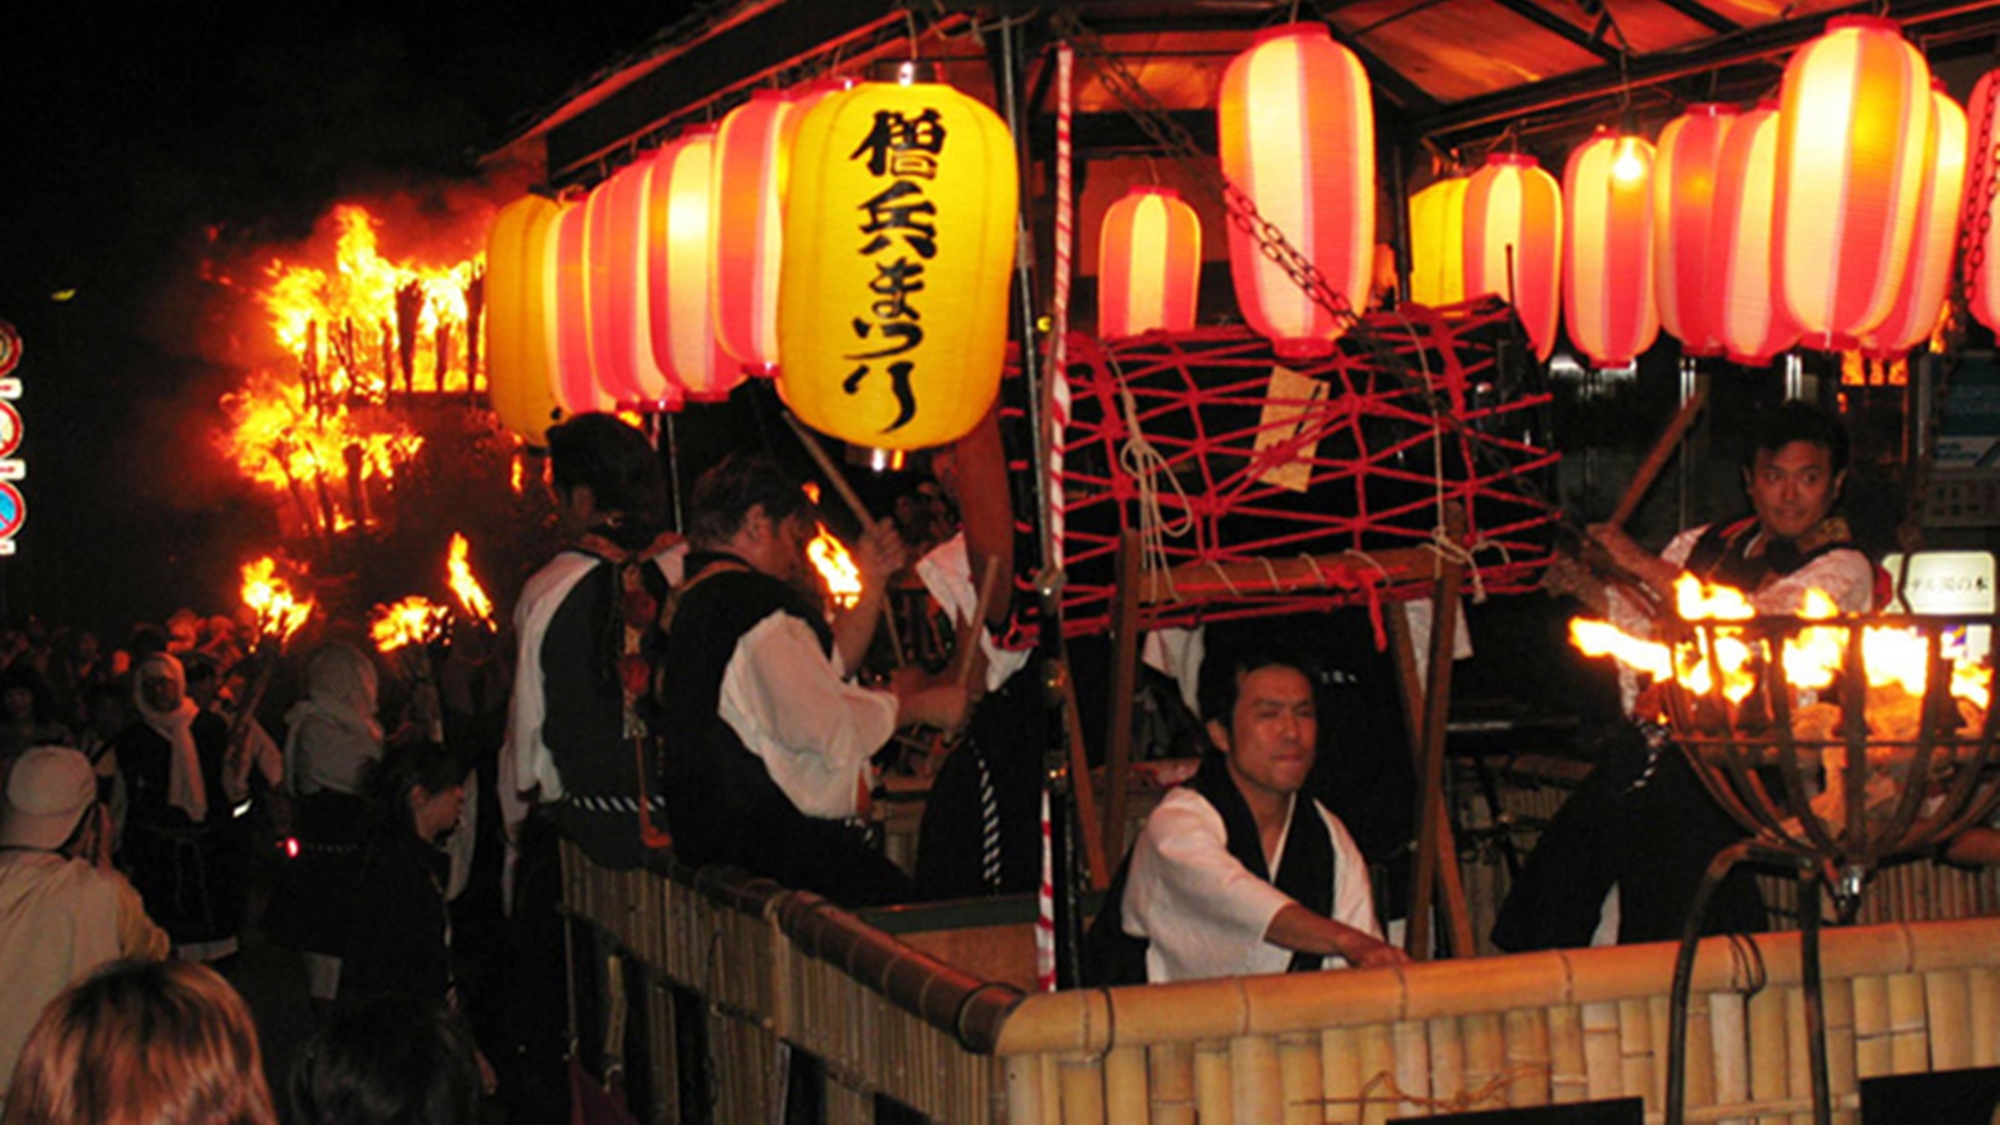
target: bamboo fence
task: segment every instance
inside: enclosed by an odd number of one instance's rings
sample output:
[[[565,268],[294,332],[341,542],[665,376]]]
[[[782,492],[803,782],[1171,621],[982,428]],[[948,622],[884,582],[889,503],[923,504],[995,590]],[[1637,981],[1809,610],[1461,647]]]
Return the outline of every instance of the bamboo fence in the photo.
[[[1015,1125],[1324,1125],[1637,1095],[1657,1121],[1663,1102],[1673,946],[1666,944],[1527,954],[1381,969],[1029,995],[938,959],[814,897],[753,879],[600,870],[566,850],[566,907],[653,972],[700,993],[715,1103],[707,1114],[672,1105],[650,1107],[657,1121],[768,1122],[782,1093],[785,1051],[805,1051],[823,1063],[827,1120],[844,1125],[871,1121],[879,1094],[937,1121]],[[1856,1122],[1861,1078],[2000,1064],[2000,917],[1828,929],[1823,946],[1828,1048],[1837,1121]],[[1687,1102],[1690,1121],[1791,1122],[1810,1110],[1797,934],[1705,941],[1695,964]],[[657,1042],[696,1029],[648,1027]],[[671,1022],[674,1010],[657,1004],[643,1018]],[[897,922],[905,928],[926,909],[910,907]]]

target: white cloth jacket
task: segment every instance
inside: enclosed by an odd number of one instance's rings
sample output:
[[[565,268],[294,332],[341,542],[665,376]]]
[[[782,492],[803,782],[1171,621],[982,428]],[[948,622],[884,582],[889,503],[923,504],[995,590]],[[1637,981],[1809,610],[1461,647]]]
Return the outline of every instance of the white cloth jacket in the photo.
[[[1148,819],[1134,850],[1123,905],[1124,931],[1151,940],[1147,955],[1148,980],[1154,983],[1285,972],[1294,952],[1263,940],[1274,917],[1294,900],[1249,870],[1229,852],[1223,817],[1202,795],[1183,785],[1168,792]],[[1372,890],[1365,858],[1339,819],[1315,803],[1332,836],[1335,872],[1334,920],[1379,939],[1382,935],[1372,903]],[[1274,872],[1282,861],[1286,841],[1281,839],[1271,865]],[[1348,967],[1344,959],[1331,954],[1325,963],[1332,968]]]

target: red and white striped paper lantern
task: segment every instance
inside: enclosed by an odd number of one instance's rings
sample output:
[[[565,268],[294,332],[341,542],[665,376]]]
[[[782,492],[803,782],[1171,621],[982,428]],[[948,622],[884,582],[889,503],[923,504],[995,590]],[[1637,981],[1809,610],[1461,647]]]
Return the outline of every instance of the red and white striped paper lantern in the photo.
[[[551,324],[552,390],[561,407],[570,414],[612,409],[615,404],[598,387],[595,365],[592,310],[590,298],[589,209],[586,201],[568,205],[558,220],[553,245],[554,256],[555,314]]]
[[[626,166],[595,189],[587,202],[591,262],[588,281],[594,340],[592,355],[599,391],[620,404],[649,410],[678,408],[680,395],[659,367],[653,354],[646,279],[648,242],[649,179],[653,163],[649,156]]]
[[[1301,22],[1260,31],[1251,47],[1232,60],[1223,77],[1218,117],[1221,165],[1226,178],[1253,201],[1258,213],[1319,270],[1356,316],[1366,309],[1375,251],[1375,140],[1369,84],[1359,59],[1334,41],[1323,23]],[[1229,233],[1232,279],[1246,321],[1285,358],[1327,355],[1347,324],[1311,299],[1285,270],[1265,256],[1256,237],[1232,223]]]
[[[761,90],[724,117],[715,141],[714,165],[711,286],[717,336],[723,348],[753,374],[772,375],[778,366],[777,303],[783,252],[783,206],[790,165],[791,136],[796,126],[797,101],[783,91]]]
[[[1652,145],[1640,138],[1602,130],[1573,152],[1566,165],[1563,192],[1566,211],[1563,278],[1564,308],[1570,338],[1596,367],[1628,366],[1656,340],[1660,328],[1654,292],[1652,173],[1654,153]]]
[[[1098,335],[1111,340],[1158,330],[1182,333],[1194,327],[1201,260],[1201,229],[1197,213],[1171,188],[1140,185],[1109,206],[1100,227],[1098,285]]]
[[[1653,173],[1655,256],[1655,292],[1661,328],[1681,342],[1683,355],[1701,357],[1722,355],[1724,343],[1713,314],[1717,305],[1706,297],[1716,243],[1714,236],[1718,168],[1725,135],[1739,113],[1734,106],[1719,102],[1693,105],[1666,126],[1659,139]]]
[[[1920,201],[1917,236],[1890,318],[1863,338],[1863,350],[1872,356],[1885,359],[1898,357],[1928,340],[1935,331],[1941,315],[1958,245],[1959,223],[1967,160],[1967,121],[1963,110],[1938,85],[1932,92],[1930,172]]]
[[[1511,304],[1523,323],[1539,360],[1546,361],[1552,352],[1557,334],[1564,233],[1561,188],[1531,155],[1495,152],[1467,184],[1464,229],[1465,295],[1495,294]]]
[[[1915,239],[1917,213],[1925,178],[1931,108],[1929,67],[1892,20],[1853,15],[1830,20],[1826,33],[1800,50],[1786,67],[1779,120],[1775,209],[1780,298],[1800,326],[1804,345],[1825,350],[1845,349],[1889,317]]]
[[[741,364],[722,349],[716,337],[712,279],[713,163],[715,129],[702,127],[663,147],[654,157],[648,188],[647,286],[651,344],[656,365],[689,402],[722,401],[745,377]]]
[[[1799,330],[1776,293],[1773,210],[1778,136],[1778,105],[1769,101],[1740,116],[1728,129],[1718,169],[1715,225],[1716,251],[1711,260],[1710,300],[1714,302],[1713,312],[1728,358],[1743,365],[1762,366],[1798,342]]]

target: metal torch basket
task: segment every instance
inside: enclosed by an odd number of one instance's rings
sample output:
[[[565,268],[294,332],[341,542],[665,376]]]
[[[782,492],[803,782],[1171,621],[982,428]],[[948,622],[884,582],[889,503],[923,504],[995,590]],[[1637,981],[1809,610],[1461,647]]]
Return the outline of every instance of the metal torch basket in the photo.
[[[1983,626],[1989,639],[2000,616],[1869,615],[1820,620],[1785,617],[1675,622],[1676,642],[1692,643],[1714,686],[1725,682],[1721,646],[1738,640],[1748,646],[1749,693],[1731,703],[1718,685],[1699,693],[1675,680],[1661,681],[1671,736],[1711,794],[1754,837],[1718,853],[1705,875],[1683,932],[1673,985],[1666,1120],[1673,1125],[1684,1120],[1687,1004],[1694,956],[1709,899],[1729,868],[1746,858],[1787,861],[1800,872],[1803,975],[1815,1122],[1828,1122],[1831,1110],[1821,1005],[1818,942],[1821,885],[1832,890],[1843,915],[1851,916],[1870,871],[1884,859],[1937,844],[1988,816],[2000,801],[2000,706],[1969,722],[1952,695],[1953,645]],[[1866,631],[1874,627],[1916,634],[1926,672],[1922,695],[1867,687]],[[1807,628],[1840,634],[1841,662],[1830,687],[1808,694],[1789,685],[1782,658]],[[1995,658],[1990,644],[1981,664],[1992,670]]]
[[[2000,625],[2000,615],[1964,616],[1867,615],[1824,620],[1778,617],[1677,623],[1718,685],[1723,677],[1717,641],[1736,637],[1750,646],[1754,687],[1742,700],[1730,704],[1716,688],[1700,694],[1674,681],[1663,684],[1672,737],[1714,798],[1763,845],[1803,861],[1822,863],[1836,891],[1857,892],[1866,873],[1883,860],[1934,845],[1988,816],[2000,800],[2000,708],[1991,707],[1971,722],[1951,692],[1954,648],[1976,628]],[[1870,628],[1901,630],[1919,636],[1926,672],[1923,696],[1914,700],[1900,689],[1869,689],[1863,637]],[[1789,686],[1782,672],[1782,654],[1808,628],[1842,634],[1843,660],[1833,686],[1809,696]],[[1995,658],[1990,646],[1982,662],[1991,669]],[[1823,721],[1837,707],[1838,720]]]

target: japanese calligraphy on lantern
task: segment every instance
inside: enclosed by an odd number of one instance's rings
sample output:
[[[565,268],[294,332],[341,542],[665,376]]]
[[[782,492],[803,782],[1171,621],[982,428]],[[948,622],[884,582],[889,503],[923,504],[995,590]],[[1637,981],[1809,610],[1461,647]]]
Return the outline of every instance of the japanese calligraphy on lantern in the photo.
[[[983,105],[940,84],[866,84],[824,98],[799,124],[787,204],[787,234],[779,297],[779,385],[785,399],[805,423],[849,442],[890,449],[915,449],[958,439],[986,412],[996,395],[1004,353],[1017,195],[1013,145],[1002,122]]]

